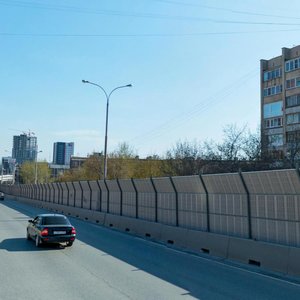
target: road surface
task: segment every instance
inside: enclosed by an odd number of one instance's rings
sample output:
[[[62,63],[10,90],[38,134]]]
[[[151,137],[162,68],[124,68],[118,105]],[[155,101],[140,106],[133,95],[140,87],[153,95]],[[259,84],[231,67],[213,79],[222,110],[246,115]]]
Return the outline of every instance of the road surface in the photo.
[[[205,300],[216,299],[273,299],[300,299],[300,288],[299,281],[279,276],[273,276],[250,267],[242,267],[204,256],[199,256],[177,250],[165,245],[142,239],[94,224],[71,218],[71,222],[77,229],[77,239],[72,247],[44,246],[40,248],[36,248],[33,241],[27,241],[25,237],[27,220],[38,213],[46,212],[46,210],[39,209],[7,199],[0,203],[0,300],[55,299],[59,300],[128,299],[201,299]]]

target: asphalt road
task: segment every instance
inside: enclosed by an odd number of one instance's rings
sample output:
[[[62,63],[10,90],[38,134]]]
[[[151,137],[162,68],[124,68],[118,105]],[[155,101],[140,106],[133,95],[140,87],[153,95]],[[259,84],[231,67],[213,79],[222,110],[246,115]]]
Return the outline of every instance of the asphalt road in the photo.
[[[74,300],[113,299],[218,299],[290,299],[300,299],[300,285],[298,281],[283,277],[270,275],[264,272],[256,272],[255,268],[228,264],[218,260],[179,251],[164,245],[135,237],[93,224],[71,218],[71,222],[77,228],[77,239],[72,247],[46,246],[36,248],[33,241],[27,241],[25,236],[27,220],[37,214],[47,210],[38,209],[10,200],[0,201],[0,300],[52,299],[63,300],[70,299]]]

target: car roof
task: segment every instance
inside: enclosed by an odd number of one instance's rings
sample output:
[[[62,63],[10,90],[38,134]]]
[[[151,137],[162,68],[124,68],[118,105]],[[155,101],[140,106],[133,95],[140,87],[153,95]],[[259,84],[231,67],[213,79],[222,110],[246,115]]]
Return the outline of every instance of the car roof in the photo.
[[[50,214],[52,213],[48,213],[46,214],[40,214],[36,216],[41,217],[54,217],[54,216],[58,217],[62,217],[67,218],[65,215],[61,214],[52,214],[54,213]]]

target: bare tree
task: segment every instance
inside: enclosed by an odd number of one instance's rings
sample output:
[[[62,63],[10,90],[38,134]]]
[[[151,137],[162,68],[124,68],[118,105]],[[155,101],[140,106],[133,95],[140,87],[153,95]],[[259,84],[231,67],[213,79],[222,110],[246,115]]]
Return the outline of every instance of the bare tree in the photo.
[[[218,144],[217,144],[212,140],[205,140],[201,146],[203,157],[204,160],[208,160],[215,161],[220,160],[222,159],[221,154],[218,148]]]
[[[242,128],[238,128],[236,124],[231,124],[226,126],[225,126],[223,130],[224,135],[224,139],[222,143],[218,145],[218,149],[220,152],[222,159],[232,161],[244,158],[243,155],[243,148],[244,136],[246,128],[246,124]]]
[[[202,158],[201,148],[199,144],[195,141],[193,143],[186,141],[178,141],[174,147],[167,151],[166,156],[165,173],[172,175],[184,176],[185,175],[199,174],[201,170],[203,163],[201,162]]]
[[[259,128],[258,128],[255,133],[252,133],[249,129],[245,134],[243,140],[243,144],[242,149],[244,153],[245,157],[246,160],[251,161],[257,161],[261,159],[261,151],[262,145],[261,140],[261,136]]]
[[[115,151],[113,151],[110,155],[109,153],[108,168],[108,176],[110,179],[121,178],[132,178],[136,168],[136,164],[138,157],[134,149],[128,143],[124,142],[119,144]]]
[[[300,131],[296,131],[287,135],[287,146],[286,157],[285,157],[290,166],[294,168],[299,161],[300,159]]]

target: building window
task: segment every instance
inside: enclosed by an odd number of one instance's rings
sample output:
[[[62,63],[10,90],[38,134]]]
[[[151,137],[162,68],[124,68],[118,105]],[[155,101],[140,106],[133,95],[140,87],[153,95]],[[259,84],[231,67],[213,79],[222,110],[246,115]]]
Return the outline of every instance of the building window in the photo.
[[[270,128],[281,127],[283,125],[282,122],[282,117],[278,118],[276,118],[268,119],[264,121],[265,125],[265,128]]]
[[[264,81],[266,81],[277,78],[281,77],[282,70],[281,68],[277,68],[277,69],[270,71],[266,71],[263,73],[263,77]]]
[[[285,71],[287,72],[295,70],[299,68],[300,66],[300,58],[295,58],[297,59],[293,59],[285,62]]]
[[[275,147],[284,145],[283,144],[283,135],[281,134],[277,134],[273,135],[270,135],[268,136],[269,146],[273,146]]]
[[[300,94],[296,94],[298,95],[294,95],[287,97],[286,98],[286,107],[290,107],[300,105]]]
[[[288,114],[286,117],[286,122],[289,126],[289,124],[293,124],[300,123],[300,113],[295,113],[293,114]]]
[[[300,87],[300,77],[296,77],[298,78],[294,78],[286,80],[286,89],[291,89],[296,87]]]
[[[264,104],[264,118],[271,118],[281,116],[283,115],[282,107],[283,103],[283,101],[278,101],[276,102],[271,103],[267,104]]]
[[[267,96],[269,96],[281,93],[282,91],[282,85],[276,85],[278,86],[267,87],[269,88],[264,88],[264,94],[265,98]]]

